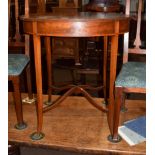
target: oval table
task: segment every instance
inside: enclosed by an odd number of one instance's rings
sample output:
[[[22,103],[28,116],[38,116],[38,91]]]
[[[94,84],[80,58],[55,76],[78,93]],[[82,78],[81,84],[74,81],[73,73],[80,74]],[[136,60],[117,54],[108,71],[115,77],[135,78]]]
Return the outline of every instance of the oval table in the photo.
[[[114,142],[119,141],[119,136],[117,139],[113,139],[113,122],[114,100],[114,83],[116,75],[117,60],[118,44],[118,38],[119,34],[123,34],[129,31],[129,16],[121,14],[113,13],[104,13],[82,12],[75,15],[58,15],[54,14],[34,15],[21,16],[20,19],[23,21],[24,31],[26,34],[33,35],[34,50],[35,68],[36,76],[37,98],[37,131],[32,134],[31,137],[34,140],[38,140],[44,137],[44,134],[42,133],[43,117],[43,113],[54,107],[62,101],[69,95],[70,95],[75,91],[81,91],[81,92],[93,106],[102,111],[107,113],[107,119],[110,131],[109,139]],[[45,44],[47,52],[49,55],[47,60],[51,65],[51,55],[50,38],[51,36],[62,37],[87,37],[106,36],[110,36],[111,38],[110,66],[110,77],[109,96],[109,100],[108,104],[107,109],[105,109],[97,104],[93,99],[82,87],[78,86],[74,86],[63,95],[53,104],[43,108],[42,85],[41,57],[41,36],[45,36]]]

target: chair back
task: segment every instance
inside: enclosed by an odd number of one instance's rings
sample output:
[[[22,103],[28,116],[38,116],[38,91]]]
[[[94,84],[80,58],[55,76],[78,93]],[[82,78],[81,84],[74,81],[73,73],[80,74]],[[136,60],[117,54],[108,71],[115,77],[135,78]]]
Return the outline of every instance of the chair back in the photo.
[[[15,30],[15,34],[11,33],[11,36],[9,33],[9,41],[12,42],[21,42],[21,37],[19,29],[19,19],[18,21],[19,13],[19,7],[18,0],[15,0],[14,3],[15,18]],[[14,31],[12,28],[11,26],[10,28],[10,22],[11,24],[10,20],[11,22],[11,17],[10,19],[11,15],[10,10],[13,4],[11,0],[8,0],[8,24],[9,22],[8,28],[10,29],[11,27],[12,30],[10,31]]]
[[[44,14],[46,11],[46,0],[37,0],[37,14]]]
[[[30,36],[26,34],[25,35],[25,54],[29,56],[30,54]],[[25,16],[29,16],[29,0],[25,0]]]
[[[127,62],[128,60],[128,55],[129,53],[138,54],[146,54],[146,49],[142,49],[140,48],[142,44],[140,36],[141,28],[141,23],[142,15],[141,17],[142,11],[143,0],[138,0],[138,5],[137,20],[136,33],[136,37],[134,42],[134,46],[133,48],[129,48],[129,33],[131,32],[124,34],[124,48],[123,59],[123,63]],[[126,0],[126,8],[125,13],[126,15],[130,15],[130,12],[131,0]]]
[[[25,16],[28,16],[29,14],[29,0],[25,0]]]

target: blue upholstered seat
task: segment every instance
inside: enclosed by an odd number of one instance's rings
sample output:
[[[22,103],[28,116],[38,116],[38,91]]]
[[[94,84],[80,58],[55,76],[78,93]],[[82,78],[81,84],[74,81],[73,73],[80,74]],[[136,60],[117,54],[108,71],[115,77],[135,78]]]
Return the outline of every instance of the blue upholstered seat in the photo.
[[[17,76],[20,75],[30,60],[29,57],[23,54],[8,54],[8,75],[11,76],[9,75],[13,76]]]
[[[123,65],[123,66],[115,82],[115,86],[125,87],[132,88],[146,88],[146,63],[140,62],[128,62],[124,64]]]

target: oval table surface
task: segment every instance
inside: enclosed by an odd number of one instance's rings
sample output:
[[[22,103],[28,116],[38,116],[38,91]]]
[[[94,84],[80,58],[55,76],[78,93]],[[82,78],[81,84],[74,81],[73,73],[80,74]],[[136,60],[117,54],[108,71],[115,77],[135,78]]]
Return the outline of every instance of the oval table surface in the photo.
[[[23,20],[25,33],[32,34],[35,32],[40,35],[63,37],[83,37],[102,36],[108,36],[116,34],[116,33],[123,34],[126,32],[128,32],[129,24],[128,22],[130,17],[127,15],[122,14],[118,13],[106,13],[86,12],[78,12],[80,13],[72,14],[55,14],[57,13],[49,14],[33,14],[26,16],[21,16],[20,19]],[[34,30],[32,25],[32,21],[33,23],[37,22],[37,28]],[[116,21],[119,22],[119,28],[116,32]]]
[[[69,20],[73,21],[73,20],[77,21],[94,20],[100,19],[111,20],[124,19],[130,16],[128,15],[127,15],[120,13],[104,13],[96,12],[98,13],[94,12],[77,12],[79,13],[71,14],[63,14],[65,15],[61,14],[54,13],[38,14],[31,14],[27,16],[23,15],[24,16],[20,16],[20,19],[25,20],[39,21],[39,20],[43,21],[41,20],[59,20],[59,18],[62,20]]]

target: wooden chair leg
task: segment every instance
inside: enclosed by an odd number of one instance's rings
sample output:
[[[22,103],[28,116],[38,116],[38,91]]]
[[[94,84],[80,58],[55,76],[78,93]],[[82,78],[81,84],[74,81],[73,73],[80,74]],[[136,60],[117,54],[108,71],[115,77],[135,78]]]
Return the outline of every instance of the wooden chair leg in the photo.
[[[23,121],[23,117],[22,104],[21,98],[20,87],[20,80],[18,75],[17,77],[15,77],[12,81],[14,89],[13,95],[14,97],[15,106],[15,110],[17,118],[17,125],[16,123],[15,128],[21,130],[26,128],[27,126],[27,124]]]
[[[121,139],[121,138],[118,134],[119,119],[120,115],[121,106],[122,102],[121,104],[123,93],[123,88],[121,87],[115,87],[115,103],[114,112],[113,127],[113,135],[111,137],[111,142],[115,142],[116,143],[122,140]]]
[[[125,103],[126,95],[127,94],[123,93],[122,98],[121,104],[122,102],[121,107],[121,112],[126,112],[127,110],[126,106],[125,108]]]

